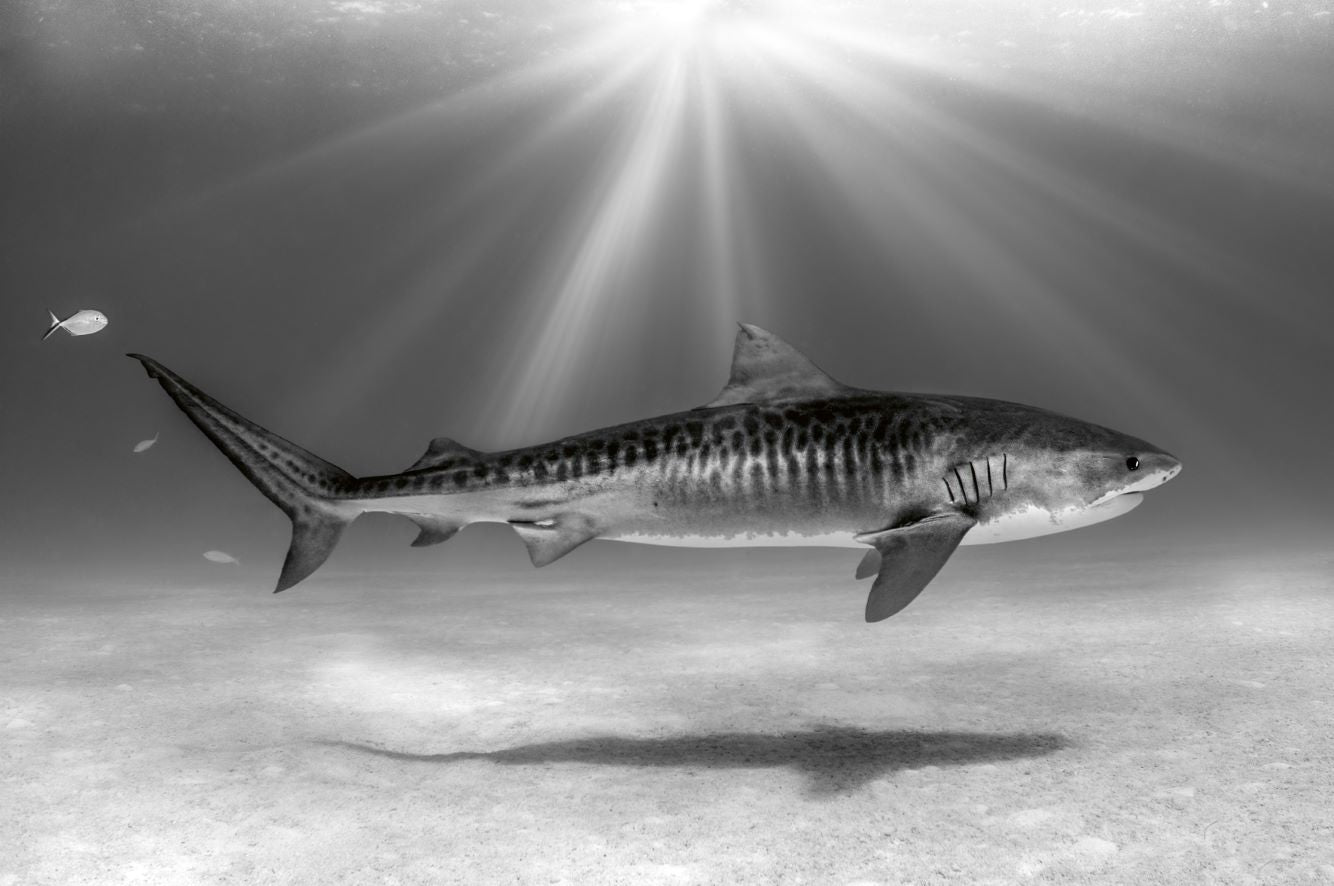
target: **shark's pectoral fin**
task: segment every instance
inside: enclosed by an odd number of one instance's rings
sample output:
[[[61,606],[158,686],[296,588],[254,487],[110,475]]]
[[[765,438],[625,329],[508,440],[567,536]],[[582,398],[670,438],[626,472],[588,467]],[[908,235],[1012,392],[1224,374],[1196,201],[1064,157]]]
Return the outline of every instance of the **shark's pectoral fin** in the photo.
[[[431,515],[419,514],[421,515],[406,515],[419,527],[420,532],[410,546],[423,547],[441,543],[453,537],[464,526],[461,522]]]
[[[856,570],[855,575],[856,579],[864,579],[880,572],[882,559],[879,551],[874,548],[870,548],[860,562]]]
[[[866,603],[865,617],[868,622],[880,621],[901,611],[919,594],[939,571],[957,547],[964,536],[977,522],[973,517],[956,511],[932,516],[905,526],[857,536],[855,540],[872,545],[881,558],[880,568]]]
[[[559,515],[553,519],[535,522],[509,521],[526,545],[534,567],[542,567],[564,556],[574,549],[601,534],[600,528],[589,516],[571,513]]]

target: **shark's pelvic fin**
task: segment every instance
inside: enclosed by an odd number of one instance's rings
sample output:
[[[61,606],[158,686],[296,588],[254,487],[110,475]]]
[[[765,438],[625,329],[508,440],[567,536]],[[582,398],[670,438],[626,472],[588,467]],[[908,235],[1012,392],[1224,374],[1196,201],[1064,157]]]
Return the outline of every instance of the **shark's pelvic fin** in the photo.
[[[574,513],[560,515],[551,520],[536,522],[511,521],[511,524],[527,546],[531,561],[535,567],[542,567],[564,556],[574,549],[598,536],[601,530],[590,516]]]
[[[777,336],[754,325],[739,324],[729,381],[717,397],[702,408],[709,408],[745,403],[773,402],[799,398],[830,397],[848,395],[856,390],[833,379],[797,350]]]
[[[275,592],[282,591],[309,576],[328,558],[347,524],[358,515],[336,505],[331,494],[356,482],[349,473],[237,414],[151,358],[137,354],[129,354],[143,365],[150,377],[156,379],[181,410],[258,489],[288,515],[293,524],[292,541]]]
[[[429,468],[446,468],[461,462],[469,464],[483,455],[480,451],[467,447],[448,437],[437,437],[431,441],[426,451],[407,471],[412,471]]]
[[[465,525],[461,522],[433,515],[421,514],[407,515],[421,530],[415,540],[410,544],[414,547],[424,547],[441,543],[450,539]]]
[[[868,622],[880,621],[901,611],[919,594],[939,571],[957,547],[964,536],[977,522],[973,517],[956,510],[923,519],[905,526],[856,536],[857,541],[872,545],[880,555],[881,565],[866,604],[865,617]]]
[[[856,579],[864,579],[876,574],[880,571],[882,558],[879,551],[874,548],[870,548],[860,562],[856,570],[855,575]]]

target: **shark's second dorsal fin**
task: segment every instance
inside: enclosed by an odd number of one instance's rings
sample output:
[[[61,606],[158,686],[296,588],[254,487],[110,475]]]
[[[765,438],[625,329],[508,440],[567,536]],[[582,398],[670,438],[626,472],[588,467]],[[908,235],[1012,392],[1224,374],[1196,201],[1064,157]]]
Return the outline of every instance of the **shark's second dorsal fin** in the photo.
[[[842,396],[854,390],[833,379],[793,347],[775,335],[756,326],[742,323],[737,334],[730,378],[718,397],[703,407],[708,408],[745,403],[771,402],[803,398]]]
[[[449,467],[458,463],[470,463],[482,456],[480,451],[467,447],[448,437],[437,437],[431,441],[426,451],[407,471],[414,471],[428,468]]]

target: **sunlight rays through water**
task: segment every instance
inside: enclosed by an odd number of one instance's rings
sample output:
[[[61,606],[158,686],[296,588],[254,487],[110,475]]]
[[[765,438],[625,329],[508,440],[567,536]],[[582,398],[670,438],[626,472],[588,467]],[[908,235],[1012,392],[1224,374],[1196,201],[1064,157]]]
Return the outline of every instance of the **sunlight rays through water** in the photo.
[[[661,324],[710,344],[730,322],[802,315],[791,306],[802,299],[865,324],[905,328],[949,354],[999,339],[1035,353],[1083,386],[1121,391],[1154,419],[1210,431],[1191,403],[1192,377],[1166,378],[1136,350],[1139,341],[1167,350],[1195,347],[1180,331],[1191,319],[1168,285],[1187,280],[1241,315],[1312,342],[1329,334],[1262,315],[1259,271],[1159,207],[1126,198],[1119,184],[1135,171],[1127,158],[1111,175],[1089,176],[1078,150],[1121,153],[1166,148],[1187,162],[1282,188],[1295,188],[1325,161],[1303,149],[1241,137],[1211,100],[1200,71],[1227,86],[1244,77],[1216,60],[1247,58],[1246,40],[1288,25],[1247,6],[1126,4],[1101,10],[1033,3],[815,4],[693,0],[679,3],[582,3],[534,7],[551,37],[529,54],[518,45],[485,77],[429,103],[267,164],[200,200],[319,181],[379,154],[385,180],[416,195],[366,246],[367,262],[393,281],[371,322],[347,337],[321,391],[292,406],[311,424],[337,424],[339,403],[372,396],[406,353],[429,347],[433,331],[462,324],[495,342],[469,414],[440,416],[442,433],[463,426],[485,441],[511,447],[573,430],[560,417],[608,372],[608,361],[635,356],[625,341]],[[790,270],[834,244],[878,272],[883,285],[828,279],[813,293]],[[1290,6],[1304,24],[1297,46],[1315,46],[1328,29],[1329,3]],[[359,16],[404,14],[381,3],[358,6]],[[1238,375],[1236,390],[1264,399]],[[1240,91],[1263,104],[1262,86]],[[1063,154],[1061,139],[1083,140]]]

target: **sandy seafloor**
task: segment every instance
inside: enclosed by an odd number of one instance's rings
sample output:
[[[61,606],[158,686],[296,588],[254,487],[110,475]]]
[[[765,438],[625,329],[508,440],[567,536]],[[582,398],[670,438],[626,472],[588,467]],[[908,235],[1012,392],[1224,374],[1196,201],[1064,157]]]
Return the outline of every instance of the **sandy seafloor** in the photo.
[[[283,596],[266,593],[274,577],[261,568],[199,569],[214,585],[6,577],[0,617],[0,785],[0,884],[235,883],[1334,883],[1334,558],[1324,555],[1162,551],[1150,558],[1046,556],[1033,547],[1029,559],[961,555],[903,615],[874,626],[860,620],[866,584],[852,581],[855,552],[715,553],[652,558],[649,569],[581,568],[575,556],[537,573],[508,561],[493,570],[386,579],[330,569]]]

